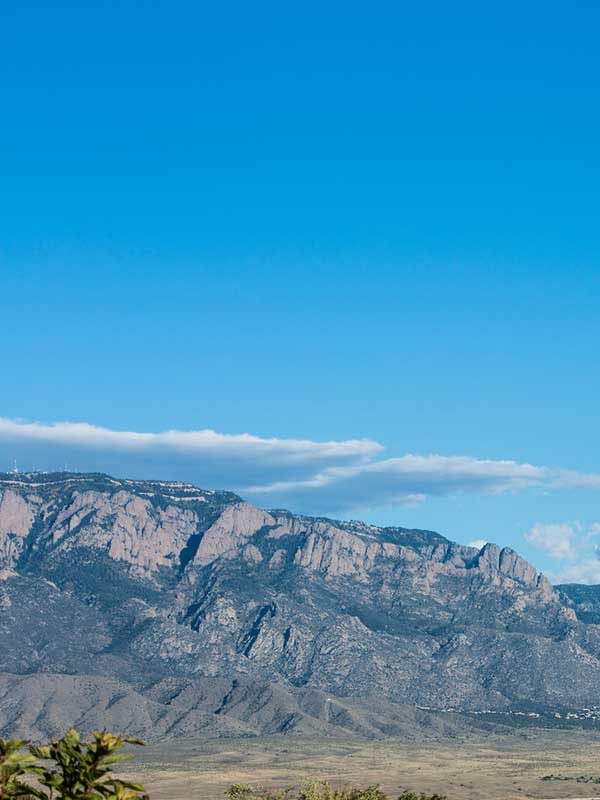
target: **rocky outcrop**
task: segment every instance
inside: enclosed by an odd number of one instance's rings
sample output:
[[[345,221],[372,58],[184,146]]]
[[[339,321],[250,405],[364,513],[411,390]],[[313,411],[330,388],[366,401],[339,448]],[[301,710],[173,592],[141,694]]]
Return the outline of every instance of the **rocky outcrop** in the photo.
[[[143,573],[152,573],[162,566],[170,566],[178,557],[198,525],[198,517],[192,510],[171,505],[155,508],[149,499],[121,490],[112,494],[95,491],[74,492],[71,502],[62,509],[49,527],[46,539],[42,544],[57,552],[66,551],[74,547],[89,547],[103,550],[113,559],[123,561]]]
[[[35,516],[35,507],[33,502],[23,497],[10,488],[6,488],[3,492],[0,488],[0,563],[7,566],[13,566],[18,560],[23,550],[25,540],[31,529]]]
[[[205,566],[222,556],[232,557],[240,553],[240,548],[260,530],[266,527],[275,525],[275,521],[271,515],[247,503],[237,503],[226,508],[212,526],[204,533],[193,561],[195,565]]]
[[[63,480],[50,476],[26,476],[21,480],[12,475],[4,484],[0,479],[0,564],[15,565],[23,556],[25,543],[28,538],[29,560],[41,561],[51,556],[60,557],[72,550],[87,548],[105,553],[109,558],[123,562],[141,575],[150,577],[160,569],[180,566],[182,556],[194,538],[199,538],[204,529],[239,498],[230,493],[203,492],[187,485],[150,482],[119,481],[103,476],[65,476]],[[29,537],[34,525],[37,530],[35,537]]]
[[[398,548],[393,546],[384,544],[366,539],[328,524],[316,523],[305,530],[302,542],[295,555],[295,563],[302,567],[333,577],[340,576],[353,576],[361,580],[367,580],[370,571],[379,557],[393,557]]]

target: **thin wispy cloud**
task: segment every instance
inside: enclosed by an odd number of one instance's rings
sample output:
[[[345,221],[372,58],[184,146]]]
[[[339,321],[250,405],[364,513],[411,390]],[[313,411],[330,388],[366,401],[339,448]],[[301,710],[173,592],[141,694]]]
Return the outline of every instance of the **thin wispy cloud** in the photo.
[[[261,437],[247,433],[225,434],[209,430],[149,432],[117,431],[85,423],[44,424],[0,418],[0,460],[8,467],[16,457],[24,468],[48,470],[67,467],[81,471],[101,471],[124,476],[186,480],[210,488],[231,488],[265,507],[284,506],[314,513],[330,513],[418,504],[429,496],[447,496],[465,493],[496,494],[520,491],[583,488],[600,489],[600,475],[505,460],[478,459],[470,456],[416,455],[382,458],[383,444],[367,439],[319,442],[314,440]],[[563,530],[555,532],[555,552],[559,554],[568,549],[568,537]],[[554,541],[550,535],[532,529],[527,540],[534,544]]]
[[[499,494],[530,489],[600,488],[600,475],[586,474],[507,460],[484,460],[466,456],[444,456],[435,454],[423,456],[409,454],[401,457],[385,459],[351,466],[331,467],[304,481],[278,481],[269,485],[248,487],[251,493],[281,501],[290,496],[299,505],[319,503],[334,509],[359,509],[374,506],[411,505],[422,500],[427,496],[445,496],[471,492],[487,494]]]

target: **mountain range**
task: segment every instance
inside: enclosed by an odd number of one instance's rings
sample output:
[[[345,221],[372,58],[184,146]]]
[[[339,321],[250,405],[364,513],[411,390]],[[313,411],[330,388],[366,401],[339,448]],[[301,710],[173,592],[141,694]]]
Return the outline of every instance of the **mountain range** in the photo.
[[[556,714],[596,706],[600,687],[600,592],[597,587],[555,586],[513,550],[489,543],[480,549],[456,544],[436,532],[296,515],[284,510],[261,510],[231,492],[205,490],[180,482],[123,480],[100,474],[54,473],[1,474],[0,482],[0,733],[43,738],[74,724],[85,730],[107,727],[147,737],[249,735],[279,733],[376,736],[405,733],[420,726],[452,735],[468,725],[483,725],[481,712]]]

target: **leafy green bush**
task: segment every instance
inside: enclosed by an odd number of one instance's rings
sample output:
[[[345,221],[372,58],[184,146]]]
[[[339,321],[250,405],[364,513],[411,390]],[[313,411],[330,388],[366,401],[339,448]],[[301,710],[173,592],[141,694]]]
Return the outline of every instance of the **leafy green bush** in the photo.
[[[20,780],[30,773],[35,763],[35,758],[31,755],[22,754],[22,749],[28,743],[24,740],[5,740],[0,738],[0,800],[4,800],[8,798],[22,797],[29,794],[29,787]]]
[[[28,743],[23,740],[0,740],[0,800],[12,798],[35,798],[39,800],[146,800],[145,790],[142,785],[115,778],[111,773],[111,766],[132,756],[116,752],[126,743],[142,745],[142,741],[132,738],[118,737],[106,732],[93,734],[90,741],[82,742],[77,730],[71,729],[60,739],[53,739],[49,745],[29,746],[30,755],[22,754],[23,747]],[[35,785],[23,782],[26,775],[35,778]]]

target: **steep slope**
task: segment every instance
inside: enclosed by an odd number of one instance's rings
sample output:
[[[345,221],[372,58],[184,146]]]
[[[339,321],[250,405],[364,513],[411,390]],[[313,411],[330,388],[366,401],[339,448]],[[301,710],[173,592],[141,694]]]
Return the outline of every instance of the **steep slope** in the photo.
[[[527,709],[549,711],[595,705],[600,677],[600,637],[594,595],[582,597],[566,586],[558,590],[513,551],[489,544],[480,550],[452,543],[437,533],[304,517],[277,510],[263,512],[231,493],[206,491],[181,483],[125,481],[97,474],[0,475],[0,670],[8,687],[19,687],[21,701],[12,704],[8,689],[0,699],[0,728],[54,732],[70,720],[119,722],[138,732],[207,733],[298,731],[355,731],[370,735],[407,730],[407,705],[459,711]],[[17,723],[14,711],[29,693],[43,700],[40,708],[61,707],[62,715],[27,714]],[[94,713],[88,712],[77,681],[86,681]],[[63,691],[71,698],[67,704],[52,700]]]

